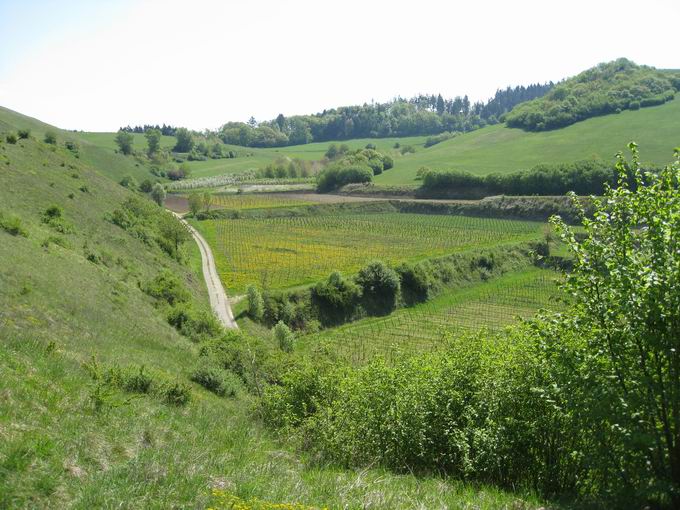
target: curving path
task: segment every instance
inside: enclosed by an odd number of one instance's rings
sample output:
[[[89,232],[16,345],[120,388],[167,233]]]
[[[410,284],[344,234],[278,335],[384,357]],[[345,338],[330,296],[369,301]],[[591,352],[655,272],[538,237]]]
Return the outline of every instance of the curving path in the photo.
[[[238,329],[238,325],[234,319],[229,300],[225,292],[218,274],[213,256],[210,248],[208,244],[199,232],[184,220],[180,214],[172,212],[187,228],[198,245],[201,254],[203,275],[207,286],[211,307],[218,318],[225,328],[234,329]]]

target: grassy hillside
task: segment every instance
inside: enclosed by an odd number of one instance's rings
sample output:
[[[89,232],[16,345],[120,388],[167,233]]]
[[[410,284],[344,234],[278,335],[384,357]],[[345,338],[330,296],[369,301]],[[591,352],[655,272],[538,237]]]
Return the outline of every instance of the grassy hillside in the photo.
[[[94,145],[111,150],[112,151],[118,149],[115,140],[116,133],[96,132],[79,132],[78,135],[82,140],[86,140]],[[135,150],[146,150],[147,144],[144,134],[140,133],[131,133],[134,139],[133,146]],[[161,147],[170,148],[174,147],[176,140],[174,136],[161,136]]]
[[[434,169],[458,169],[481,175],[496,172],[505,173],[526,169],[541,163],[559,163],[592,158],[613,161],[616,153],[622,150],[629,141],[637,141],[644,149],[644,160],[651,163],[666,164],[672,155],[669,151],[680,144],[680,98],[662,105],[589,119],[561,129],[545,132],[526,132],[520,129],[513,129],[501,124],[484,128],[436,145],[427,149],[421,149],[409,156],[395,161],[395,167],[374,179],[380,184],[391,185],[416,184],[415,178],[418,168],[424,166]]]
[[[474,487],[436,477],[398,475],[374,469],[343,470],[300,456],[285,439],[277,440],[266,433],[248,412],[251,398],[239,388],[235,398],[219,398],[186,378],[196,365],[200,346],[169,325],[164,311],[141,289],[164,268],[170,270],[185,285],[196,308],[207,306],[201,276],[195,272],[196,248],[188,244],[190,264],[177,262],[154,243],[114,225],[109,218],[133,194],[110,179],[128,164],[128,159],[92,146],[92,158],[76,157],[60,143],[56,148],[39,140],[47,126],[3,109],[0,113],[0,133],[29,126],[34,138],[11,144],[0,142],[0,305],[0,508],[204,508],[211,503],[210,489],[276,502],[299,502],[328,508],[413,508],[414,502],[427,507],[538,508],[538,500],[483,487]],[[184,407],[169,404],[152,393],[131,393],[107,384],[101,375],[105,367],[141,369],[154,378],[188,385],[193,399]],[[43,221],[52,205],[62,210],[60,222],[49,224]],[[91,161],[108,162],[106,166],[92,166]]]
[[[27,129],[31,131],[31,136],[37,140],[42,141],[46,132],[54,132],[57,136],[57,145],[62,147],[65,141],[75,142],[78,146],[78,158],[81,162],[96,168],[102,174],[116,181],[120,181],[124,176],[133,176],[139,181],[152,177],[148,169],[133,159],[118,157],[110,147],[103,140],[96,137],[90,139],[82,133],[62,130],[33,118],[28,117],[0,106],[0,133],[4,134],[8,132],[15,132],[19,129]]]

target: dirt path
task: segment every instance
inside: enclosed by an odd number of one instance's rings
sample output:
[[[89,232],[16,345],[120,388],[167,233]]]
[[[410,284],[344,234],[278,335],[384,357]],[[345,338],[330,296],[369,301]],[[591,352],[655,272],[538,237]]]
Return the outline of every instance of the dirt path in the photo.
[[[190,225],[178,214],[173,212],[178,219],[187,227],[198,245],[201,254],[202,264],[202,269],[208,292],[211,306],[218,318],[225,328],[232,329],[238,329],[238,325],[234,319],[229,300],[223,287],[217,271],[213,255],[208,244],[198,231]]]

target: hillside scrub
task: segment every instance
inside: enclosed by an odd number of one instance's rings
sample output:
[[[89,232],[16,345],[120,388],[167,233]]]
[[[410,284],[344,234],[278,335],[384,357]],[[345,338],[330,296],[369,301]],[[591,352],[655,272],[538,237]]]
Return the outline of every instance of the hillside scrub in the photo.
[[[680,257],[675,234],[680,230],[680,152],[676,151],[676,162],[658,173],[643,173],[639,165],[636,147],[632,143],[633,163],[618,162],[618,186],[596,200],[594,217],[583,221],[581,236],[557,218],[552,222],[576,259],[564,287],[572,301],[564,313],[543,315],[502,334],[451,338],[443,349],[389,364],[379,359],[359,369],[317,363],[298,367],[283,376],[282,384],[267,387],[259,409],[266,423],[299,436],[300,444],[322,458],[348,466],[382,465],[397,471],[445,473],[461,479],[495,483],[507,487],[527,486],[549,496],[575,499],[578,503],[610,508],[677,508],[680,500],[678,432],[680,428],[680,338],[678,276]],[[632,168],[635,190],[628,186]]]
[[[628,60],[623,58],[615,61],[601,64],[565,81],[558,84],[544,96],[516,106],[504,117],[508,126],[521,128],[530,131],[540,131],[560,128],[591,117],[662,104],[673,99],[676,91],[680,90],[677,86],[677,79],[671,75],[646,66],[639,66]]]

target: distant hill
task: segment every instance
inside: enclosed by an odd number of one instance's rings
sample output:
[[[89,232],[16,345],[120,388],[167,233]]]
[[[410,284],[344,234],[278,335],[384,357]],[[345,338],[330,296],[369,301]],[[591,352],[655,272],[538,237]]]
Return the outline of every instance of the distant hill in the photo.
[[[416,174],[421,167],[440,170],[455,169],[481,175],[498,172],[505,173],[528,169],[539,164],[563,163],[586,159],[599,159],[613,162],[616,153],[624,149],[628,142],[636,140],[640,145],[643,158],[647,163],[665,164],[672,160],[672,149],[680,145],[680,99],[675,99],[663,105],[592,118],[561,129],[539,132],[530,132],[501,125],[490,126],[455,138],[426,149],[418,147],[415,154],[395,158],[394,168],[376,177],[376,183],[384,185],[417,185]]]
[[[673,99],[676,91],[680,90],[680,74],[669,71],[661,71],[651,67],[638,65],[624,58],[600,64],[558,84],[544,96],[515,106],[505,117],[508,126],[520,128],[531,131],[541,131],[559,128],[596,116],[659,105]]]

